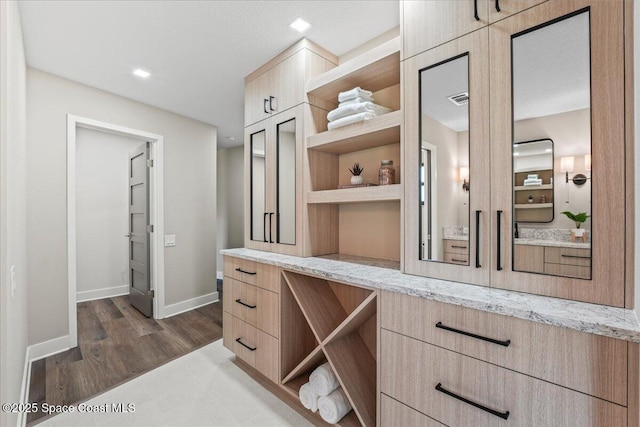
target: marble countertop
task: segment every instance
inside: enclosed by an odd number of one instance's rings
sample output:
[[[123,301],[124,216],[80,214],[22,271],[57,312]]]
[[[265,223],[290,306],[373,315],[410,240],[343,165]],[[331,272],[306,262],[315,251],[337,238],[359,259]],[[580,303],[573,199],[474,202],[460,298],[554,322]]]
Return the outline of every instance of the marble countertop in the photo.
[[[467,235],[450,235],[446,237],[443,237],[443,240],[452,240],[463,241],[467,241],[469,240],[469,236]]]
[[[242,248],[222,250],[222,254],[267,264],[332,280],[355,284],[377,289],[405,294],[537,322],[640,343],[640,323],[634,311],[625,309],[522,293],[404,274],[396,270],[368,265],[361,265],[340,261],[315,257],[304,258]]]
[[[578,248],[583,249],[591,249],[591,243],[573,242],[562,241],[552,240],[530,239],[525,238],[514,238],[514,243],[518,245],[544,246],[555,247]]]

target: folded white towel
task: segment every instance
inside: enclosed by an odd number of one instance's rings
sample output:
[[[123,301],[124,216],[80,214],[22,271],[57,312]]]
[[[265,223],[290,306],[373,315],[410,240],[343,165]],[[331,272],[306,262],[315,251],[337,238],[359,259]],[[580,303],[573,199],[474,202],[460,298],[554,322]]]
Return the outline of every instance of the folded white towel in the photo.
[[[364,112],[342,118],[328,123],[328,130],[330,130],[349,125],[355,123],[370,119],[376,117],[376,114],[368,112]]]
[[[348,105],[355,104],[363,102],[372,102],[374,101],[373,97],[358,97],[342,102],[339,103],[338,107],[342,107]]]
[[[523,186],[541,186],[542,184],[542,180],[540,179],[538,180],[525,180],[523,184]]]
[[[385,107],[380,106],[371,102],[364,102],[360,103],[356,103],[338,107],[339,108],[335,109],[328,113],[327,118],[330,121],[334,121],[341,118],[351,115],[363,112],[370,112],[379,115],[385,114],[391,111],[391,110]]]
[[[332,424],[336,424],[352,409],[351,405],[341,388],[334,390],[330,395],[320,397],[318,401],[318,406],[320,415],[325,422]]]
[[[538,179],[538,174],[528,174],[527,178],[530,179]]]
[[[369,98],[372,96],[372,92],[365,90],[361,89],[359,86],[348,91],[342,92],[339,93],[338,100],[340,102],[342,102],[359,97]]]
[[[318,400],[320,396],[316,393],[311,384],[307,382],[300,387],[299,394],[300,401],[304,407],[310,410],[315,413],[318,409]]]
[[[311,374],[309,378],[309,382],[313,388],[314,391],[320,396],[326,396],[339,387],[340,385],[329,363],[327,362],[315,369]]]

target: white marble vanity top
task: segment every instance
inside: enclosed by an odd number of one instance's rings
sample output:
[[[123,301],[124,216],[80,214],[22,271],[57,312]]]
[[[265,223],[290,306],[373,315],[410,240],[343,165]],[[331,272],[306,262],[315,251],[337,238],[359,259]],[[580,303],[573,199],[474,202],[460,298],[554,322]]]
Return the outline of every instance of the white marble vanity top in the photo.
[[[581,249],[591,249],[591,243],[576,242],[572,242],[552,240],[531,239],[523,238],[516,238],[513,242],[517,245],[545,246],[552,247],[580,248]]]
[[[450,235],[448,236],[443,238],[443,240],[452,240],[463,241],[467,241],[469,240],[469,236],[467,235]]]
[[[633,310],[618,308],[503,290],[404,274],[396,270],[314,257],[304,258],[242,248],[222,250],[222,254],[267,264],[332,280],[355,284],[388,291],[401,293],[513,317],[625,340],[640,343],[640,321]]]

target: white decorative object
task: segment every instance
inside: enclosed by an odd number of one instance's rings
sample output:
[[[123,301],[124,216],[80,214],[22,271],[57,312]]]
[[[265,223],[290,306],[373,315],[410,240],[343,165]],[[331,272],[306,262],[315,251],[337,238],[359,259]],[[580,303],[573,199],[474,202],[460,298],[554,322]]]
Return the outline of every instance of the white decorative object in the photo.
[[[351,184],[356,185],[362,184],[363,182],[363,177],[360,175],[355,175],[351,177]]]

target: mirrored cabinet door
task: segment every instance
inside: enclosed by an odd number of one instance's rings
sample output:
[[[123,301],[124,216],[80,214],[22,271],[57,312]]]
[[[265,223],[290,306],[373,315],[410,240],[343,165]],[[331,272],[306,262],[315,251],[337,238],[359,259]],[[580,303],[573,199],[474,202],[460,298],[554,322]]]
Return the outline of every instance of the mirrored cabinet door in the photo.
[[[275,242],[281,244],[292,245],[296,245],[296,204],[297,200],[296,183],[297,179],[296,174],[296,119],[292,118],[276,125],[276,213],[276,222],[275,226],[276,230],[276,235]]]
[[[269,134],[266,120],[245,129],[245,180],[250,183],[245,189],[245,204],[248,208],[245,217],[245,231],[245,246],[255,249],[268,250],[270,243],[269,214],[271,206],[269,185],[271,181],[269,175],[270,161],[270,147],[268,142]]]
[[[405,80],[404,107],[406,124],[405,129],[405,212],[408,223],[405,227],[405,273],[416,274],[488,285],[489,279],[489,190],[488,85],[487,29],[482,29],[405,61],[404,76]]]
[[[624,123],[622,2],[573,1],[547,2],[490,26],[492,170],[492,220],[496,224],[492,254],[492,286],[619,306],[624,302]]]

